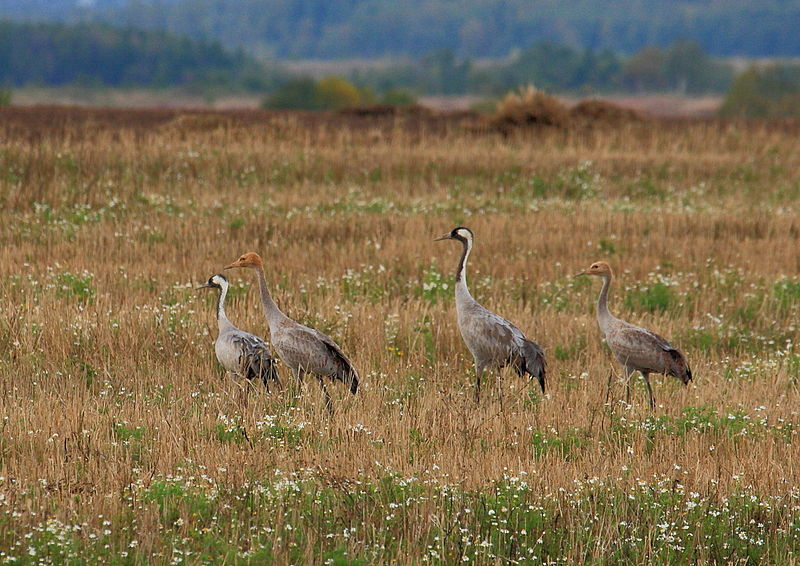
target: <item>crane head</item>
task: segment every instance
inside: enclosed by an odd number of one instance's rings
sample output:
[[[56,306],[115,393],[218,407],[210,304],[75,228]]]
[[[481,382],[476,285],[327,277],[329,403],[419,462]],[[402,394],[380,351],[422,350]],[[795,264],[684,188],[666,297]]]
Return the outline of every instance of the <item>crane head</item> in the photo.
[[[442,240],[451,239],[458,240],[464,242],[471,242],[473,238],[473,234],[471,230],[462,226],[460,226],[455,228],[450,232],[442,235],[434,239],[434,241],[438,241]]]
[[[591,275],[603,277],[610,277],[612,274],[612,270],[610,266],[607,262],[603,261],[599,261],[593,263],[590,267],[579,273],[575,276],[587,275]]]
[[[241,268],[254,268],[263,267],[263,263],[261,257],[257,253],[249,252],[244,254],[237,260],[224,268],[224,269]]]
[[[221,289],[228,284],[227,280],[225,276],[221,274],[215,274],[210,277],[207,282],[197,287],[196,290],[206,288],[210,288]]]

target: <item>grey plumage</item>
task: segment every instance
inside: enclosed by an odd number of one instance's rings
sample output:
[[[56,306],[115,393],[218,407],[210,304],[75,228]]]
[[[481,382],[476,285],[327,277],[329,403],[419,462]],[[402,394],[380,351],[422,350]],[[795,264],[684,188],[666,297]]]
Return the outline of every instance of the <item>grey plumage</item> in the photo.
[[[213,288],[219,291],[217,302],[216,315],[218,321],[219,333],[215,343],[215,352],[218,360],[223,367],[233,375],[250,381],[261,380],[269,391],[269,381],[274,381],[279,384],[275,361],[266,342],[257,336],[235,327],[226,316],[224,305],[229,286],[227,279],[222,274],[216,274],[198,288]]]
[[[348,358],[334,341],[323,333],[292,320],[279,309],[272,298],[267,287],[261,258],[257,254],[250,252],[225,268],[247,267],[256,269],[260,291],[262,304],[270,330],[272,345],[280,358],[298,377],[304,374],[312,374],[318,378],[325,396],[326,407],[332,412],[331,398],[322,378],[341,381],[347,385],[352,395],[357,392],[359,384],[358,372]]]
[[[466,262],[473,246],[473,233],[465,227],[458,227],[435,240],[453,239],[462,243],[463,249],[456,273],[455,295],[458,326],[463,339],[474,359],[476,375],[475,397],[479,400],[482,374],[487,369],[498,369],[510,365],[520,377],[527,374],[538,381],[544,394],[546,385],[546,364],[543,350],[538,344],[526,338],[522,332],[511,322],[480,305],[470,294],[466,282]]]
[[[655,401],[649,378],[649,373],[657,373],[678,378],[685,384],[689,383],[693,378],[688,362],[682,353],[657,334],[617,318],[610,313],[607,305],[608,295],[613,275],[611,268],[606,262],[597,262],[578,275],[595,275],[603,278],[604,282],[597,302],[597,316],[598,324],[613,354],[625,371],[628,382],[628,403],[630,399],[630,377],[636,370],[641,373],[646,383],[651,408],[655,408]]]

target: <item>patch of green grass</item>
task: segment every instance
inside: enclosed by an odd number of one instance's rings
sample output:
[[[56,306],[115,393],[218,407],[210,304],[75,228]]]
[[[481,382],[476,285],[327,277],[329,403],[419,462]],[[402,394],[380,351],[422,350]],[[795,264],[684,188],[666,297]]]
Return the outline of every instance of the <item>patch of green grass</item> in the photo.
[[[777,304],[778,310],[783,314],[800,302],[800,280],[783,279],[775,282],[772,289],[774,298]]]
[[[679,343],[686,349],[708,353],[720,347],[719,340],[715,332],[704,329],[689,329],[680,336]]]
[[[357,271],[349,268],[341,278],[343,295],[346,300],[351,302],[355,302],[360,299],[365,299],[374,305],[381,300],[391,290],[381,280],[383,274],[386,270],[384,266],[363,266],[361,270]]]
[[[600,251],[608,255],[615,255],[617,252],[616,245],[610,240],[606,238],[601,238],[598,244],[598,247]]]
[[[630,291],[626,293],[624,302],[627,308],[631,310],[661,313],[668,311],[676,302],[674,291],[669,286],[662,282],[657,281],[647,287]]]
[[[120,443],[130,456],[131,460],[134,464],[139,464],[141,461],[146,449],[145,440],[146,427],[142,426],[138,426],[132,427],[125,423],[117,423],[112,426],[112,435],[116,442]]]
[[[265,424],[260,429],[261,437],[279,443],[288,448],[295,448],[300,445],[303,439],[303,427],[291,424],[285,424],[273,421]]]
[[[77,301],[86,304],[91,304],[94,300],[96,292],[92,285],[93,281],[93,275],[86,273],[80,275],[67,272],[54,274],[54,279],[56,286],[56,295],[60,297],[77,299]]]
[[[413,289],[414,295],[423,299],[431,304],[435,304],[442,299],[448,298],[453,295],[454,291],[453,276],[442,274],[435,266],[431,266],[422,270],[422,277],[418,284]]]
[[[587,344],[587,340],[585,335],[579,335],[567,346],[558,345],[555,347],[554,356],[558,361],[567,361],[576,359],[585,349]]]
[[[214,430],[215,437],[221,444],[242,444],[248,442],[248,438],[246,430],[243,425],[237,422],[226,422],[224,423],[216,423]]]
[[[141,426],[130,427],[125,423],[118,423],[113,425],[112,430],[113,435],[116,440],[122,442],[127,442],[132,440],[137,441],[141,441],[143,438],[147,427]]]
[[[660,436],[668,436],[681,437],[691,433],[698,433],[729,437],[750,436],[763,434],[767,429],[764,420],[752,417],[743,411],[737,410],[728,412],[720,411],[715,408],[706,406],[694,407],[689,406],[682,409],[681,414],[677,416],[665,415],[652,415],[638,421],[632,420],[620,421],[616,426],[616,430],[628,436],[634,431],[640,431],[646,434],[651,439]]]
[[[547,454],[556,454],[565,460],[571,460],[576,458],[582,448],[588,445],[588,438],[585,430],[579,429],[571,429],[557,434],[548,434],[538,430],[534,431],[532,435],[531,441],[533,445],[535,457],[538,459]]]
[[[235,231],[240,229],[245,226],[246,222],[243,218],[239,217],[235,217],[229,221],[228,226],[230,230]]]
[[[701,494],[688,491],[671,475],[625,486],[615,479],[587,478],[568,489],[545,494],[531,488],[524,477],[507,476],[477,491],[389,474],[377,480],[343,484],[315,478],[280,474],[271,479],[256,480],[243,487],[228,490],[184,470],[167,478],[159,477],[131,492],[129,513],[94,526],[85,522],[78,528],[52,519],[30,525],[12,518],[8,511],[0,512],[0,549],[16,563],[37,564],[42,556],[54,564],[141,564],[157,556],[173,557],[175,549],[196,563],[281,563],[362,564],[410,562],[443,564],[576,563],[603,548],[603,564],[789,563],[800,549],[799,495],[792,492],[777,498],[763,497],[745,488],[721,498],[718,493]],[[140,543],[135,512],[155,507],[161,528],[148,534],[147,557],[136,553]]]

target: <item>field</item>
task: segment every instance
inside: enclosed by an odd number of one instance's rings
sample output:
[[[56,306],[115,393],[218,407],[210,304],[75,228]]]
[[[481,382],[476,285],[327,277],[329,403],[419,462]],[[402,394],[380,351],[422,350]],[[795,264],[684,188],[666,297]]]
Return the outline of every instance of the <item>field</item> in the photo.
[[[512,564],[533,563],[652,564],[800,563],[800,379],[799,124],[664,120],[593,124],[499,136],[459,116],[314,116],[252,112],[200,113],[0,108],[0,388],[0,561],[21,564],[262,564]],[[192,289],[248,250],[262,254],[273,295],[290,316],[330,334],[349,353],[362,375],[363,387],[355,397],[333,385],[335,414],[327,415],[319,387],[310,378],[300,392],[282,367],[283,392],[251,391],[246,400],[214,359],[213,294]],[[547,350],[549,393],[507,372],[491,379],[478,406],[472,398],[473,364],[455,325],[452,277],[460,250],[455,242],[431,240],[462,223],[476,233],[467,279],[477,300],[514,322]],[[600,338],[593,312],[600,281],[572,276],[601,258],[617,269],[611,312],[660,332],[687,355],[696,379],[688,386],[660,376],[652,379],[658,406],[651,412],[638,375],[629,406],[618,369]],[[252,273],[233,271],[228,316],[244,329],[268,336]]]

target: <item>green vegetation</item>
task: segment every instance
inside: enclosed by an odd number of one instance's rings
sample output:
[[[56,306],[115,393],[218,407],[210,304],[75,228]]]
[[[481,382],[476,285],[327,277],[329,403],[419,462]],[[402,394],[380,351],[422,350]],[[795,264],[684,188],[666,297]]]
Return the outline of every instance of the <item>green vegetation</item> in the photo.
[[[666,49],[648,48],[628,59],[608,50],[578,49],[549,42],[538,43],[493,66],[479,65],[449,49],[435,49],[413,61],[353,72],[348,77],[330,76],[317,80],[305,77],[290,78],[275,67],[265,65],[240,51],[228,52],[218,43],[191,40],[167,33],[115,28],[100,23],[41,24],[0,22],[0,85],[83,85],[87,87],[182,86],[213,93],[218,90],[233,91],[271,92],[263,104],[266,108],[319,110],[348,108],[377,104],[403,106],[415,103],[414,94],[452,95],[468,93],[496,96],[530,83],[544,90],[585,94],[593,92],[670,90],[685,93],[721,92],[727,89],[732,77],[731,68],[708,57],[697,43],[680,41]],[[10,103],[10,95],[4,90],[0,91],[0,106]],[[49,57],[29,58],[28,53],[48,53]]]
[[[675,297],[671,288],[665,282],[657,281],[650,286],[633,290],[625,295],[625,305],[628,309],[662,313],[667,312],[675,302]]]
[[[770,117],[800,116],[800,66],[770,66],[762,68],[751,67],[737,77],[730,89],[719,113],[726,116],[753,117],[761,118]]]
[[[191,40],[166,33],[114,28],[98,24],[41,24],[0,22],[0,84],[17,85],[39,84],[58,85],[81,83],[91,86],[142,86],[161,87],[179,85],[208,87],[224,85],[226,89],[264,90],[276,84],[277,74],[241,52],[231,53],[218,44],[200,40]],[[31,57],[32,53],[43,54],[48,56]]]
[[[360,106],[367,106],[375,103],[375,97],[368,88],[359,88],[350,82],[340,77],[330,76],[317,81],[308,77],[292,79],[284,83],[272,94],[264,100],[263,107],[273,109],[335,110]]]
[[[728,496],[705,496],[686,488],[669,475],[622,488],[618,479],[585,478],[571,489],[543,494],[529,485],[526,475],[505,477],[483,492],[393,475],[367,482],[324,485],[312,477],[294,474],[250,482],[245,488],[232,489],[203,473],[187,473],[154,479],[147,487],[135,484],[126,489],[127,514],[72,524],[50,517],[31,527],[13,519],[7,510],[0,514],[1,546],[5,560],[19,564],[38,564],[40,556],[55,564],[229,563],[233,564],[304,563],[312,556],[322,564],[415,563],[451,564],[542,563],[574,563],[594,557],[601,550],[603,564],[754,563],[790,563],[800,548],[800,522],[797,493],[791,492],[784,497],[762,497],[743,488]],[[158,528],[145,535],[134,518],[143,508],[153,513]],[[409,525],[414,525],[414,537],[408,537]]]
[[[75,2],[71,0],[5,0],[0,3],[0,16],[20,18],[83,19],[165,30],[198,38],[214,38],[229,46],[247,48],[251,53],[296,58],[330,58],[400,55],[421,56],[441,48],[472,57],[504,57],[513,49],[543,40],[598,50],[609,49],[623,53],[634,53],[649,44],[663,46],[682,38],[693,38],[716,55],[791,56],[800,52],[800,36],[797,32],[800,4],[784,0],[705,2],[686,0],[663,2],[656,0],[606,0],[600,10],[593,0],[554,3],[547,0],[470,0],[459,2],[440,0],[411,0],[400,3],[390,0],[255,0],[232,2],[228,0],[97,0],[93,2]]]
[[[695,94],[707,92],[723,92],[732,81],[733,71],[729,66],[711,59],[697,43],[689,41],[678,41],[665,50],[654,47],[646,47],[625,62],[622,74],[622,83],[627,89],[637,91],[674,91],[684,94]]]
[[[550,42],[541,42],[519,52],[505,62],[497,62],[490,66],[474,64],[470,58],[457,57],[453,51],[437,50],[413,62],[387,66],[386,68],[354,72],[350,78],[356,83],[380,91],[400,87],[410,88],[416,92],[443,95],[469,92],[487,95],[497,95],[530,83],[542,90],[579,93],[631,91],[635,92],[668,91],[692,94],[726,91],[734,74],[731,67],[708,56],[696,42],[679,41],[666,48],[648,47],[628,58],[608,50],[578,49]]]

